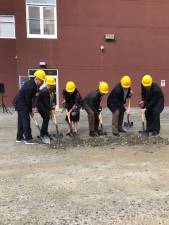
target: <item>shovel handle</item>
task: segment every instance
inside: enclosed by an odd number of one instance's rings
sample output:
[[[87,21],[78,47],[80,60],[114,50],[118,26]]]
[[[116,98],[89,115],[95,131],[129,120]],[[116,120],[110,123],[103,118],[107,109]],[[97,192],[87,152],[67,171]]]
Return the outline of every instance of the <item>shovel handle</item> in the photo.
[[[130,111],[131,105],[131,99],[129,97],[128,104],[128,111]]]
[[[102,126],[103,124],[103,119],[102,112],[100,112],[98,118],[99,116],[99,121]]]
[[[129,123],[130,110],[131,106],[131,99],[129,99],[128,102],[127,111],[126,109],[127,115],[127,122]]]
[[[68,110],[66,110],[66,114],[68,119],[68,125],[69,123],[71,133],[73,133],[72,122],[71,124],[70,116],[70,112],[69,114],[70,110],[68,113]]]
[[[141,113],[142,123],[143,133],[145,130],[145,111],[142,110]]]
[[[37,121],[34,117],[35,116],[31,116],[35,124],[39,131],[41,131],[40,127]]]
[[[54,110],[52,110],[52,118],[56,126],[57,123],[56,116],[56,115]]]
[[[56,114],[54,110],[52,110],[52,119],[56,127],[57,136],[59,136],[59,131],[56,117]]]
[[[145,120],[145,112],[142,110],[141,114],[142,122],[146,121]]]

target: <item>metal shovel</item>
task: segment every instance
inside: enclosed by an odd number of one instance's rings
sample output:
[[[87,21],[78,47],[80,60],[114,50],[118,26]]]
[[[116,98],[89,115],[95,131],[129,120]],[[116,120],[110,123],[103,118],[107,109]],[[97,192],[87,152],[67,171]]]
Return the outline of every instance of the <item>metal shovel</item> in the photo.
[[[68,119],[68,123],[70,128],[70,135],[71,137],[75,137],[75,135],[73,131],[72,123],[70,119],[70,112],[69,114],[68,110],[66,110],[66,114]]]
[[[142,125],[142,131],[140,131],[138,132],[142,135],[140,136],[148,137],[149,135],[150,134],[146,131],[145,124],[145,113],[142,109],[141,115]]]
[[[130,114],[127,114],[126,118],[127,116],[127,122],[124,122],[124,125],[123,125],[125,129],[131,129],[129,128],[133,127],[133,122],[130,122]]]
[[[127,116],[127,122],[124,122],[124,126],[123,124],[124,128],[129,129],[133,126],[133,122],[130,122],[130,111],[131,105],[131,101],[129,98],[128,102],[127,113],[128,111],[126,118]]]
[[[98,133],[101,137],[102,136],[107,135],[107,132],[104,131],[103,126],[103,119],[102,112],[100,112],[99,117],[100,130],[99,128]]]
[[[52,110],[52,119],[55,125],[56,129],[56,135],[53,136],[60,139],[61,138],[63,138],[63,134],[59,132],[59,130],[56,117],[55,111]]]

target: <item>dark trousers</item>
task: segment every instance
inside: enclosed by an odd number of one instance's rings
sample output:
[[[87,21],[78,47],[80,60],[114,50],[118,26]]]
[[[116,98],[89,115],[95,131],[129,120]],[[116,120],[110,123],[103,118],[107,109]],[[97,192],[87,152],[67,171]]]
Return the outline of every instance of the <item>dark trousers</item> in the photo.
[[[124,117],[124,112],[122,112],[117,109],[116,111],[112,113],[112,133],[119,133],[120,130],[122,130],[123,119]]]
[[[147,131],[152,132],[158,132],[159,134],[160,130],[160,113],[155,111],[156,110],[152,111],[154,110],[148,111],[149,110],[145,111],[145,115],[147,126]]]
[[[88,115],[89,129],[90,132],[98,132],[99,122],[99,117],[97,112],[96,112],[91,108],[89,107],[91,106],[85,105],[84,108],[86,111]]]
[[[24,135],[24,137],[27,141],[28,140],[32,139],[32,137],[30,125],[30,117],[29,112],[25,111],[24,111],[20,110],[22,111],[17,111],[18,113],[18,118],[17,133],[17,139],[22,139]]]
[[[48,126],[50,118],[49,114],[41,112],[39,112],[43,120],[41,129],[40,134],[41,136],[48,135]]]

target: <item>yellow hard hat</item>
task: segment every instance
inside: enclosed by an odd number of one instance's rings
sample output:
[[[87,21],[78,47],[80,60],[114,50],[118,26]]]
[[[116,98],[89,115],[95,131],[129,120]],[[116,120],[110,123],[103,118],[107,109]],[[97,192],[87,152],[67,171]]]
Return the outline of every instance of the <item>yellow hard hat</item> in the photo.
[[[45,83],[48,85],[50,85],[54,86],[56,83],[55,79],[51,76],[48,76],[46,79]]]
[[[151,76],[152,75],[147,75],[149,74],[145,75],[144,75],[142,79],[142,84],[144,87],[148,87],[152,85],[153,80]]]
[[[40,70],[35,71],[34,76],[39,79],[41,80],[45,80],[46,72],[45,74],[44,70],[38,69]]]
[[[130,88],[131,86],[131,78],[127,75],[126,75],[122,77],[120,82],[122,87],[125,88]]]
[[[101,94],[107,94],[109,90],[109,87],[107,82],[101,81],[99,85],[99,90]]]
[[[76,87],[75,83],[72,81],[68,81],[66,84],[66,91],[72,93],[70,92],[74,92]]]

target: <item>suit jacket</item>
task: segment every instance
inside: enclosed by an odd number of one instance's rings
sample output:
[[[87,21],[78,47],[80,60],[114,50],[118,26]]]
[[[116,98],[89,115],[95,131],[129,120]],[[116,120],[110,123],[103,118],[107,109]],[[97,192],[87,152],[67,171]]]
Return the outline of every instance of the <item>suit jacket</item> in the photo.
[[[87,105],[88,106],[96,112],[98,113],[99,111],[100,105],[102,98],[103,95],[101,94],[99,90],[95,90],[95,91],[90,92],[88,95],[83,98],[83,105],[85,109],[85,105]]]
[[[18,92],[15,97],[13,101],[13,105],[14,105],[16,110],[18,111],[20,110],[25,111],[32,112],[32,100],[34,96],[35,96],[38,89],[36,84],[34,80],[30,80],[26,82]]]
[[[47,87],[43,87],[45,88],[41,89],[37,98],[36,106],[39,112],[43,114],[49,114],[50,111],[52,106],[51,97],[50,93]]]
[[[156,110],[156,112],[161,113],[164,108],[164,96],[162,91],[158,84],[157,84],[153,82],[150,89],[145,88],[142,84],[141,87],[141,91],[142,99],[144,102],[144,106],[147,110],[151,111],[152,110]]]
[[[126,110],[124,106],[125,102],[126,104],[126,99],[130,97],[131,97],[130,88],[128,89],[127,94],[124,100],[124,91],[120,83],[116,85],[111,92],[108,97],[107,101],[107,105],[109,109],[113,112],[115,112],[117,110],[121,111],[119,112],[124,112]]]

